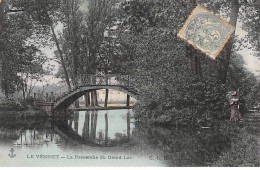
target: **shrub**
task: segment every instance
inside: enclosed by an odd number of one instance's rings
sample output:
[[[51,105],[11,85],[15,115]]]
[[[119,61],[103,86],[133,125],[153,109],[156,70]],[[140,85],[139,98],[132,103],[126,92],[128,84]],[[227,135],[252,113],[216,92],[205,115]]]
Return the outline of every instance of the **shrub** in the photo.
[[[24,102],[27,104],[25,105],[29,105],[33,106],[34,104],[34,98],[32,97],[27,97]]]
[[[22,111],[27,109],[27,106],[23,104],[17,100],[13,99],[4,99],[0,100],[0,110],[3,111]]]

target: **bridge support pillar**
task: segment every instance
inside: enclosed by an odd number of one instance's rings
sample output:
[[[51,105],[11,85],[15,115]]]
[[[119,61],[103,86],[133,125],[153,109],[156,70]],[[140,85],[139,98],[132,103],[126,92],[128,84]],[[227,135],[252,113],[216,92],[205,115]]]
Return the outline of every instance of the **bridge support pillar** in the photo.
[[[126,106],[130,106],[130,95],[127,95],[127,99]]]
[[[91,106],[94,107],[95,105],[94,95],[94,91],[91,91]]]
[[[94,97],[95,103],[94,101],[96,107],[97,105],[98,107],[98,101],[97,97],[98,99],[97,92],[95,89],[94,93]]]
[[[88,91],[84,96],[85,100],[85,105],[86,107],[90,106],[90,95]]]
[[[97,94],[96,90],[95,90],[91,92],[91,105],[92,107],[97,106],[98,106]]]
[[[110,90],[106,89],[105,100],[104,107],[107,107],[108,101],[108,97],[109,91]]]

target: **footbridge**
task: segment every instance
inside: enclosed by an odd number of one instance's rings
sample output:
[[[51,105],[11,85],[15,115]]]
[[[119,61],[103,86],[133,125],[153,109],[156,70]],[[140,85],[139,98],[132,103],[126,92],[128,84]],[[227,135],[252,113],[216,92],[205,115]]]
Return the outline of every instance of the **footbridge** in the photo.
[[[135,84],[131,80],[129,75],[117,75],[113,74],[107,75],[93,75],[88,74],[84,75],[81,75],[74,80],[73,84],[73,88],[72,90],[62,94],[62,95],[57,98],[56,99],[53,104],[53,110],[60,110],[66,108],[72,104],[75,100],[91,91],[103,89],[112,89],[120,91],[125,93],[131,96],[132,97],[137,99],[139,94],[138,89],[137,89]]]

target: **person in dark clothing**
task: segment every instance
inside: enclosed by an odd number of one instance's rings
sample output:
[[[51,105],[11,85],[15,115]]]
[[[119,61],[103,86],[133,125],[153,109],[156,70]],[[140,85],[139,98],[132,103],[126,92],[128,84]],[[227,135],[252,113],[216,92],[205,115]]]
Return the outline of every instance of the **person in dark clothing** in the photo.
[[[232,95],[232,97],[230,101],[229,102],[229,103],[231,107],[231,114],[230,121],[234,121],[235,122],[241,119],[242,118],[241,114],[239,110],[239,101],[238,97],[237,92],[234,92]]]

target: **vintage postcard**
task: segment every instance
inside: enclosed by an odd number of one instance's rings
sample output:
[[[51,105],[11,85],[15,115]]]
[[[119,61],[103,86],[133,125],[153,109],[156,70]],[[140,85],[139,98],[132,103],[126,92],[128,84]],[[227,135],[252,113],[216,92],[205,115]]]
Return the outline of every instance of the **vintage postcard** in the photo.
[[[90,0],[0,0],[0,167],[239,167],[260,167],[260,84],[259,36],[260,18],[260,1],[214,0]],[[230,44],[231,49],[224,45]]]

